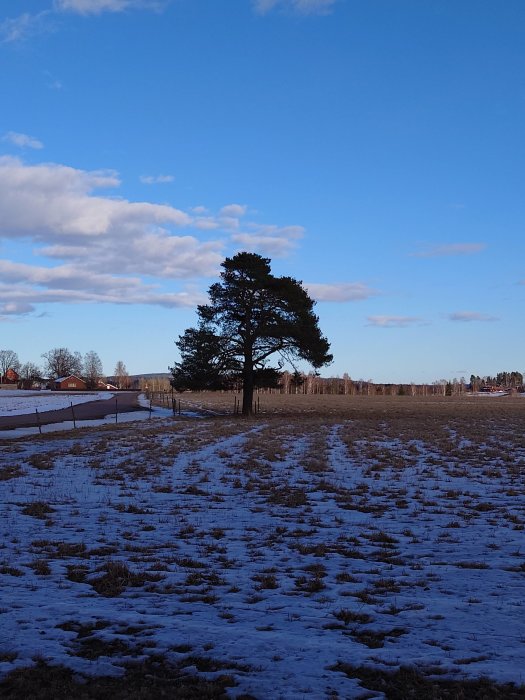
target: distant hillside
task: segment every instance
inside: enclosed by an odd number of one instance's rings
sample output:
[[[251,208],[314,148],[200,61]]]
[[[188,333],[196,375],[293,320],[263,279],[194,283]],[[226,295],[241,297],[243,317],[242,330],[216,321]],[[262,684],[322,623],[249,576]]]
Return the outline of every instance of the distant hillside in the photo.
[[[165,372],[163,373],[150,373],[132,374],[127,376],[126,380],[122,380],[121,384],[121,388],[127,388],[138,389],[149,388],[155,390],[163,390],[169,387],[169,382],[172,377],[171,373]],[[108,382],[117,386],[119,385],[118,377],[114,376],[107,376],[106,378]]]

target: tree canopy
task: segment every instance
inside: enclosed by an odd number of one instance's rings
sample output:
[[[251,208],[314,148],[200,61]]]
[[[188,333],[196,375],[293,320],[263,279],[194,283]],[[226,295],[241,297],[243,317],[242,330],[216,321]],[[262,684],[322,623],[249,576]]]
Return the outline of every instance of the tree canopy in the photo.
[[[17,353],[12,350],[0,350],[0,383],[5,376],[8,370],[11,369],[17,372],[20,368],[20,364]]]
[[[122,360],[118,360],[115,367],[114,374],[117,385],[119,389],[124,389],[129,388],[130,382],[129,374],[125,364]]]
[[[103,367],[102,362],[98,354],[93,350],[87,352],[84,357],[83,370],[83,376],[86,382],[87,388],[92,389],[96,388],[99,380],[103,377]]]
[[[42,355],[45,361],[44,371],[48,374],[49,377],[56,378],[74,374],[80,376],[82,372],[82,355],[78,352],[71,352],[68,348],[62,347],[58,347],[50,350]]]
[[[328,342],[318,327],[318,318],[313,311],[314,303],[300,283],[291,277],[276,277],[271,273],[270,260],[254,253],[242,252],[222,262],[221,280],[209,288],[209,303],[198,307],[199,326],[186,330],[176,343],[182,359],[171,368],[173,374],[172,385],[178,389],[212,389],[229,388],[239,382],[243,386],[243,415],[252,413],[254,386],[274,386],[284,362],[307,361],[316,369],[333,361]],[[278,367],[267,365],[272,355],[278,357]]]

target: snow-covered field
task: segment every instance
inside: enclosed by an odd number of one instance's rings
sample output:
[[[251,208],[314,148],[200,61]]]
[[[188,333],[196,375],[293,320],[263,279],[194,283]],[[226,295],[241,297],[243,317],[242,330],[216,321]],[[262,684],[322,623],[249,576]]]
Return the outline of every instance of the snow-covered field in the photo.
[[[197,421],[172,419],[0,443],[0,675],[33,662],[36,657],[89,674],[119,674],[124,663],[159,653],[180,666],[211,678],[225,673],[235,678],[230,697],[248,693],[257,698],[355,698],[365,692],[344,664],[390,670],[409,664],[437,677],[472,678],[484,675],[501,682],[525,683],[525,443],[522,411],[484,402],[476,415],[423,406],[410,410],[377,410],[261,417],[253,421],[223,417]]]
[[[74,405],[99,400],[109,399],[114,395],[108,391],[102,391],[83,393],[74,393],[43,391],[35,392],[19,390],[0,390],[0,416],[10,416],[34,413],[36,408],[40,412],[56,410],[70,407],[71,403]]]

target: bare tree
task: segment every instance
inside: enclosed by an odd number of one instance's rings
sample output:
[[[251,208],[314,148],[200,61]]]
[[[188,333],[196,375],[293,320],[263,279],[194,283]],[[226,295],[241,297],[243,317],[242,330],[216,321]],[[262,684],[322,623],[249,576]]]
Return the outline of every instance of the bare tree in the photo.
[[[129,378],[129,374],[123,361],[119,360],[116,364],[114,374],[118,388],[121,389],[129,388],[129,384],[130,382]]]
[[[79,376],[82,372],[82,355],[78,352],[72,352],[63,347],[61,348],[55,348],[42,355],[46,362],[45,370],[49,377],[55,378],[62,377],[74,374]]]
[[[92,389],[96,388],[98,381],[103,375],[103,367],[99,355],[93,350],[87,352],[84,357],[84,377],[86,381],[87,388]]]
[[[31,362],[25,362],[20,368],[20,373],[19,388],[28,389],[32,388],[33,382],[41,379],[42,375],[41,369],[35,364]]]
[[[20,371],[20,378],[27,380],[35,380],[41,378],[41,369],[35,364],[31,362],[26,362],[21,366]]]
[[[11,350],[0,350],[0,380],[4,379],[8,370],[11,369],[17,372],[20,368],[20,364],[17,353]]]

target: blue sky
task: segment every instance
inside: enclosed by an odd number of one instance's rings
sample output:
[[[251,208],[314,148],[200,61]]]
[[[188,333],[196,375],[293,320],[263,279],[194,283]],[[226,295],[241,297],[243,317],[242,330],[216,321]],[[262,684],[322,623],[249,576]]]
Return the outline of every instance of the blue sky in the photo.
[[[222,0],[3,0],[0,19],[0,348],[16,350],[21,361],[41,362],[41,354],[58,345],[82,352],[97,350],[109,375],[121,359],[131,373],[163,371],[176,359],[175,338],[196,321],[195,305],[203,302],[224,257],[245,249],[271,257],[273,272],[300,278],[316,301],[321,328],[332,344],[334,363],[322,373],[383,381],[423,381],[525,369],[523,309],[525,292],[524,247],[525,3],[513,0]]]

